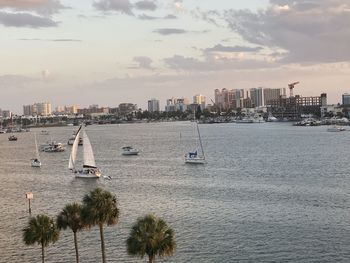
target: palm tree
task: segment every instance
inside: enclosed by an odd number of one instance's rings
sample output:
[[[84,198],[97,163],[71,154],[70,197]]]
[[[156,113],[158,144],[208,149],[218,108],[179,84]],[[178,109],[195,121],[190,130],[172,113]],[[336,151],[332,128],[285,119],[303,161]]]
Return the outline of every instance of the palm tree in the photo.
[[[27,226],[23,230],[23,240],[26,245],[32,245],[36,243],[41,245],[42,251],[42,262],[44,263],[45,253],[45,249],[50,243],[54,243],[58,240],[59,236],[59,231],[55,224],[53,219],[45,215],[37,215],[36,217],[32,217],[29,221]]]
[[[69,228],[73,231],[76,256],[76,262],[78,263],[79,261],[79,256],[77,238],[77,232],[81,230],[84,226],[82,219],[82,205],[81,205],[77,203],[73,203],[71,204],[67,204],[59,214],[56,220],[58,229],[65,229]]]
[[[149,258],[149,263],[155,263],[155,258],[158,254],[159,257],[170,256],[174,253],[176,248],[176,244],[174,235],[174,231],[167,225],[165,221],[152,214],[149,214],[142,218],[139,218],[132,228],[127,241],[127,250],[128,254],[134,256],[138,256],[142,258],[147,254]]]
[[[117,206],[117,201],[116,197],[109,192],[100,188],[97,188],[88,194],[84,196],[83,201],[84,206],[83,209],[83,218],[85,223],[89,228],[95,225],[99,225],[101,243],[102,259],[103,263],[107,262],[106,261],[105,250],[104,236],[103,227],[104,224],[111,225],[118,224],[119,210]]]

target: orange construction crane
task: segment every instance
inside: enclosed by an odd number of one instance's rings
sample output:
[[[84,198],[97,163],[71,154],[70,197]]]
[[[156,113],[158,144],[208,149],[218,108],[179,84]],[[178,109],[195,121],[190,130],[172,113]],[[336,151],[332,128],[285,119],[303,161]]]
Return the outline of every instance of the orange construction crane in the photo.
[[[290,97],[293,97],[293,90],[295,86],[296,85],[300,83],[299,81],[297,82],[293,82],[295,83],[288,84],[288,86],[290,90]]]

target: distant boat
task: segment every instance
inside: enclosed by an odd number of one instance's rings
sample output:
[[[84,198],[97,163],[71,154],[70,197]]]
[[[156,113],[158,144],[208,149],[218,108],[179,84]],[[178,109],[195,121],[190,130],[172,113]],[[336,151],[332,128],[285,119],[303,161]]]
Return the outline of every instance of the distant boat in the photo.
[[[327,129],[328,132],[339,132],[347,130],[346,129],[342,127],[338,126],[334,126]]]
[[[89,139],[83,127],[83,125],[81,125],[76,135],[76,137],[72,147],[70,156],[69,161],[68,168],[74,173],[76,177],[81,178],[98,178],[101,176],[101,172],[97,166],[96,166],[93,152],[91,144]],[[82,132],[83,142],[84,140],[83,149],[83,158],[84,160],[83,165],[83,169],[79,170],[76,169],[76,160],[79,141],[80,135]]]
[[[43,135],[49,135],[50,134],[49,131],[45,130],[42,130],[40,134]]]
[[[14,135],[12,135],[8,137],[8,140],[11,141],[17,141],[17,137]]]
[[[139,151],[130,146],[124,146],[126,147],[122,147],[122,155],[138,155]]]
[[[38,146],[37,142],[36,133],[34,133],[35,143],[36,154],[36,158],[32,159],[31,160],[31,166],[34,167],[39,167],[40,169],[41,165],[41,162],[39,156]]]
[[[199,129],[198,123],[196,120],[194,121],[197,135],[197,143],[198,141],[196,148],[185,155],[185,163],[190,164],[204,164],[206,163],[205,156],[201,139],[201,137]]]
[[[58,143],[54,141],[44,144],[40,145],[40,150],[46,152],[61,152],[65,151],[65,148],[63,144],[62,143]]]

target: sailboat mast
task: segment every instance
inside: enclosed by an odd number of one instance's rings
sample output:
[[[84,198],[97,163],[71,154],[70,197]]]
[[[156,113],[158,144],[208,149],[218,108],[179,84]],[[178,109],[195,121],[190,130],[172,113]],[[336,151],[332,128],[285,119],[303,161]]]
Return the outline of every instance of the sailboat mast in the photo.
[[[201,149],[203,156],[204,158],[205,156],[202,143],[201,137],[198,124],[196,121],[196,123],[198,135],[199,140]]]
[[[39,154],[37,140],[36,133],[34,133],[35,142],[36,152],[36,157],[39,161]]]

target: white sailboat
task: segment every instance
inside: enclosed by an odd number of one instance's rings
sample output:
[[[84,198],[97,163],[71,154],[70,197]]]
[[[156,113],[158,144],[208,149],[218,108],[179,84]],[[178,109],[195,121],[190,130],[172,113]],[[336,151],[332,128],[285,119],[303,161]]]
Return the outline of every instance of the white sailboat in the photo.
[[[34,133],[35,143],[36,154],[36,158],[35,159],[31,159],[31,166],[34,167],[39,167],[40,169],[41,165],[41,162],[39,156],[38,146],[37,142],[36,133]]]
[[[72,148],[69,160],[69,163],[68,168],[74,172],[76,177],[83,178],[98,178],[101,176],[101,172],[96,166],[93,152],[91,144],[89,139],[83,127],[83,125],[81,125],[76,135]],[[82,134],[83,140],[84,141],[83,148],[83,157],[84,161],[83,165],[83,169],[79,170],[76,169],[76,163],[77,151],[79,143],[80,134]]]
[[[194,122],[196,127],[197,135],[197,139],[199,143],[199,145],[197,144],[197,148],[194,150],[185,155],[185,163],[192,164],[204,164],[206,163],[205,156],[202,143],[201,137],[198,125],[198,122],[195,120]],[[199,150],[198,147],[198,145],[199,146]]]

